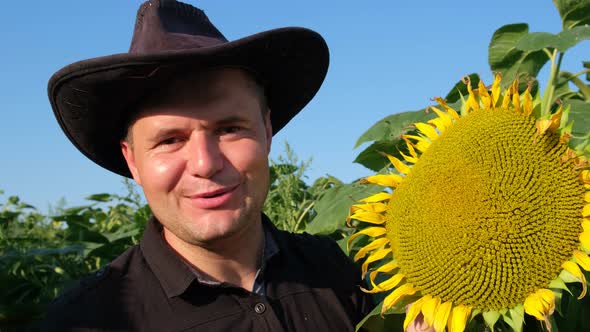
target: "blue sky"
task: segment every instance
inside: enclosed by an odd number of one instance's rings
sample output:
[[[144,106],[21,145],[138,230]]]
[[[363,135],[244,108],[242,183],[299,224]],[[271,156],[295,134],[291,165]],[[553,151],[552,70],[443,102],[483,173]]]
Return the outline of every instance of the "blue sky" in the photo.
[[[322,33],[330,48],[331,59],[328,75],[315,99],[288,126],[275,136],[271,159],[284,152],[284,142],[288,141],[300,159],[314,158],[308,176],[310,181],[322,175],[331,174],[346,182],[368,175],[370,171],[351,162],[362,149],[353,149],[356,139],[375,122],[389,114],[421,108],[429,104],[432,97],[445,94],[464,74],[479,73],[487,83],[492,81],[487,61],[487,48],[493,32],[502,25],[521,22],[529,23],[530,31],[558,32],[562,29],[559,15],[550,0],[440,1],[307,1],[241,1],[197,0],[188,2],[205,10],[212,22],[231,40],[265,30],[286,26],[304,26]],[[128,48],[139,0],[57,1],[7,1],[0,12],[0,113],[0,152],[0,189],[5,191],[4,197],[14,194],[43,210],[64,196],[70,206],[84,203],[84,196],[100,192],[123,193],[124,187],[120,177],[105,170],[88,160],[73,147],[61,131],[51,111],[46,92],[47,81],[54,72],[72,62],[98,56],[125,52]],[[576,73],[581,69],[581,60],[589,61],[590,43],[586,42],[569,51],[562,67]]]

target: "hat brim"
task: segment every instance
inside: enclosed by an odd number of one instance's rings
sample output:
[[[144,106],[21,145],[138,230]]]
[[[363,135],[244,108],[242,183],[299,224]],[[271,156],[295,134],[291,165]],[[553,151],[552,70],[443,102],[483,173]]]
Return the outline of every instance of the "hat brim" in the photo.
[[[210,47],[144,54],[123,53],[90,59],[70,64],[54,74],[48,82],[48,94],[57,121],[68,138],[84,155],[102,167],[126,177],[132,177],[120,149],[120,141],[126,131],[126,124],[138,103],[146,94],[173,77],[181,70],[185,73],[189,67],[196,70],[220,66],[232,66],[245,68],[255,73],[258,79],[263,79],[271,115],[273,133],[278,132],[310,101],[320,88],[328,69],[329,53],[324,39],[312,30],[294,27],[270,30],[233,41]]]

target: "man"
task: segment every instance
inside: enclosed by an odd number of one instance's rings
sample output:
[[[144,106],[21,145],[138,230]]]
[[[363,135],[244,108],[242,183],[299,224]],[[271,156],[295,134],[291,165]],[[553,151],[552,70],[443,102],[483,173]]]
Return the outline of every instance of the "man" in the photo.
[[[128,250],[105,268],[56,300],[48,313],[43,329],[50,331],[351,331],[370,309],[370,299],[359,290],[360,274],[332,240],[306,235],[296,235],[277,230],[261,211],[269,186],[268,156],[273,135],[306,105],[320,87],[328,67],[328,50],[322,38],[315,32],[300,28],[277,29],[228,42],[199,9],[178,1],[147,1],[140,7],[129,52],[82,61],[62,68],[49,81],[49,95],[55,115],[66,135],[81,152],[100,165],[116,173],[133,178],[142,188],[153,213],[140,244]]]

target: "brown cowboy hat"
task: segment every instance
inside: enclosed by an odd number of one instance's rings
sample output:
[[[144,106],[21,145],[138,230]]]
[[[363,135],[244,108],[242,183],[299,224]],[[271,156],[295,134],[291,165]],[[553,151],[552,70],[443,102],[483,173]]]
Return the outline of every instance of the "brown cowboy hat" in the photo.
[[[271,113],[271,122],[275,133],[285,126],[312,98],[320,88],[328,69],[329,53],[324,39],[314,31],[295,27],[270,30],[229,42],[209,20],[202,10],[177,1],[153,0],[144,3],[139,9],[129,52],[85,60],[68,65],[54,74],[49,81],[48,94],[56,118],[68,138],[86,156],[104,168],[127,177],[131,175],[120,150],[119,142],[126,132],[126,127],[138,102],[149,93],[159,88],[174,76],[192,70],[196,71],[221,66],[241,67],[254,74],[264,87]]]

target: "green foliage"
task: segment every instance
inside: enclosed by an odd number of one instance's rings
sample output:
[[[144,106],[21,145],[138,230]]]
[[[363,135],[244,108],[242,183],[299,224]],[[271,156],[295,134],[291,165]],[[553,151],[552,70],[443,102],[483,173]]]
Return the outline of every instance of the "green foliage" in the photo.
[[[48,303],[63,290],[82,277],[100,268],[116,257],[130,246],[138,242],[150,213],[149,208],[141,203],[136,192],[130,191],[128,196],[100,194],[90,196],[88,205],[58,209],[58,214],[51,216],[43,215],[32,206],[22,202],[15,196],[9,197],[0,206],[0,331],[22,331],[32,328],[32,324],[42,316]]]
[[[292,150],[288,143],[285,143],[285,157],[279,156],[277,161],[271,161],[270,172],[270,187],[268,196],[263,210],[278,228],[294,232],[303,232],[310,223],[317,215],[315,204],[323,195],[328,189],[342,185],[341,181],[331,176],[321,177],[314,181],[310,186],[305,183],[305,173],[312,160],[300,161]]]

